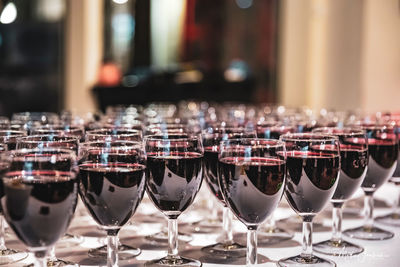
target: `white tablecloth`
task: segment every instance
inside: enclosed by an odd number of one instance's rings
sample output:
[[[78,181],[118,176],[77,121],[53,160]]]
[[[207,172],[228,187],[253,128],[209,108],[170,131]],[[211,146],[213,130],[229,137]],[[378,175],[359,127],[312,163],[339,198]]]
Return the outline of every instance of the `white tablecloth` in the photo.
[[[120,261],[120,266],[142,266],[145,261],[158,258],[166,255],[166,246],[151,242],[142,236],[160,231],[166,219],[158,218],[157,211],[154,215],[154,209],[149,202],[141,204],[137,214],[133,218],[133,225],[124,226],[120,234],[122,243],[142,248],[142,253],[134,259],[124,261]],[[364,247],[365,251],[357,256],[345,257],[339,257],[319,255],[332,260],[340,267],[371,266],[382,266],[387,267],[400,266],[400,228],[386,226],[377,224],[382,228],[392,231],[396,234],[391,240],[377,241],[352,240],[350,241]],[[82,209],[78,208],[77,213],[70,227],[70,233],[83,233],[88,236],[79,244],[74,244],[70,247],[65,247],[65,241],[57,244],[57,256],[63,259],[76,262],[82,266],[98,266],[106,264],[103,260],[88,257],[87,253],[88,249],[101,245],[103,241],[103,234],[88,215],[82,216]],[[296,223],[297,219],[294,212],[287,205],[284,200],[275,214],[277,218],[291,218],[278,223],[283,226],[295,232],[295,237],[291,240],[270,245],[263,244],[263,240],[259,238],[259,260],[260,266],[276,266],[276,262],[280,259],[298,254],[301,250],[301,223]],[[191,243],[180,243],[180,253],[184,255],[200,259],[205,267],[218,266],[236,266],[245,265],[245,259],[229,261],[202,253],[200,249],[203,246],[215,243],[217,235],[207,235],[195,234]],[[390,212],[389,204],[397,197],[397,188],[391,184],[387,184],[377,191],[375,195],[377,207],[375,212],[376,216]],[[345,210],[344,216],[343,229],[359,226],[364,222],[357,214],[362,208],[362,191],[356,194],[355,199],[350,201]],[[328,204],[324,211],[315,218],[315,222],[313,239],[314,243],[330,238],[330,212],[331,208]],[[235,221],[236,239],[245,245],[245,228],[239,221]],[[13,248],[24,249],[22,245],[11,232],[6,240],[8,245]],[[182,220],[195,221],[199,219],[199,214],[192,209],[182,216]],[[26,259],[11,266],[23,266],[32,262],[32,254]],[[147,223],[142,221],[156,221],[159,223]],[[186,230],[191,228],[187,226],[179,228]],[[152,214],[146,216],[144,213]]]

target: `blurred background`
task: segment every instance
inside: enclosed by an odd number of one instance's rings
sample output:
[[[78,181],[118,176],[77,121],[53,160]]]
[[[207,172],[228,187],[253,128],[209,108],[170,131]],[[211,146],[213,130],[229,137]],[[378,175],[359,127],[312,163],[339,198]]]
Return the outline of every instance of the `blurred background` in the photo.
[[[388,110],[400,110],[400,0],[337,0],[333,1],[309,0],[81,0],[0,0],[0,114],[8,116],[18,111],[55,111],[69,110],[79,113],[100,109],[117,104],[145,104],[151,102],[174,102],[185,99],[221,102],[278,103],[290,106],[306,106],[317,109],[323,107],[341,110],[362,109],[367,111]]]

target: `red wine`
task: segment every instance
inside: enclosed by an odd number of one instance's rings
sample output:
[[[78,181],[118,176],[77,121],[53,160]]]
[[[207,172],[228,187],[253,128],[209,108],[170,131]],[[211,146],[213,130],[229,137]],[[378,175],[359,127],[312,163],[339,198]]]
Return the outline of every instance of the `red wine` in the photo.
[[[202,155],[194,152],[159,152],[157,153],[147,153],[147,159],[146,182],[146,189],[149,196],[158,208],[166,214],[177,215],[185,210],[193,201],[201,185],[202,179]]]
[[[65,233],[73,216],[77,201],[77,181],[74,174],[68,172],[50,171],[34,171],[30,177],[25,173],[19,171],[6,173],[2,180],[4,188],[4,196],[1,201],[5,217],[8,223],[20,240],[30,247],[41,247],[54,245],[59,238]]]
[[[212,147],[206,147],[204,152],[203,165],[204,177],[207,184],[211,192],[225,205],[224,199],[219,186],[218,179],[218,164],[219,166],[218,157],[218,151],[213,151]]]
[[[288,201],[292,208],[300,214],[308,215],[312,215],[321,211],[334,194],[336,187],[340,169],[340,160],[338,155],[330,153],[304,151],[289,151],[287,154],[287,181],[285,194]]]
[[[145,174],[145,166],[137,163],[110,163],[106,164],[96,163],[84,163],[79,166],[80,185],[79,190],[81,198],[91,215],[98,224],[106,227],[119,226],[123,226],[135,212],[144,194]]]
[[[263,222],[272,212],[277,206],[283,194],[285,183],[285,178],[286,166],[283,160],[271,158],[262,158],[254,157],[250,158],[234,157],[222,158],[219,163],[219,181],[226,201],[235,215],[246,224],[251,225],[257,225]]]
[[[346,145],[340,145],[341,163],[341,167],[338,184],[334,194],[332,198],[333,201],[340,201],[345,200],[350,198],[360,186],[364,179],[367,171],[368,156],[368,152],[366,148],[364,149],[356,146]]]
[[[396,168],[398,155],[399,146],[391,140],[377,140],[373,139],[368,141],[369,143],[368,149],[369,153],[369,157],[368,170],[365,178],[361,186],[365,192],[374,192],[387,181],[391,178]]]

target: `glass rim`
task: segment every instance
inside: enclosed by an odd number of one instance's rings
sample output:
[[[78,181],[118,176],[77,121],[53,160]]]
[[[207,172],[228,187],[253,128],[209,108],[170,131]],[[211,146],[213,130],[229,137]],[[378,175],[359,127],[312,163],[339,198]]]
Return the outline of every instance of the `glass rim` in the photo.
[[[51,142],[58,143],[65,143],[73,141],[75,142],[79,142],[79,137],[74,135],[58,135],[46,134],[42,135],[38,134],[36,135],[32,135],[22,136],[17,138],[17,144],[18,142],[31,143],[36,143],[40,142],[51,143]],[[40,138],[42,137],[55,138],[59,138],[62,140],[48,140],[50,139],[44,140],[35,140],[31,138]]]
[[[100,129],[95,129],[86,131],[85,135],[97,135],[114,136],[129,135],[138,134],[142,134],[142,131],[137,129],[123,128],[114,128],[116,129],[110,128],[98,128]],[[123,133],[119,134],[117,133],[115,134],[111,131],[124,131],[128,133]],[[103,132],[108,132],[106,131],[111,132],[110,134],[105,133]]]
[[[314,133],[310,132],[312,133],[287,133],[280,136],[279,140],[286,142],[290,141],[295,142],[318,142],[335,141],[339,141],[338,137],[334,135],[326,134]],[[309,136],[309,138],[306,137]]]
[[[336,127],[319,127],[312,130],[312,133],[320,134],[324,134],[336,136],[351,136],[362,135],[366,137],[366,131],[360,127],[342,127],[344,128]],[[330,132],[330,130],[335,131],[335,130],[340,131],[344,131],[348,130],[350,132],[340,132],[338,133]]]
[[[94,147],[92,148],[103,149],[111,149],[121,147],[139,147],[141,148],[143,144],[141,141],[123,140],[117,139],[119,140],[95,140],[87,141],[80,143],[79,144],[79,148]],[[121,144],[120,146],[116,145],[117,146],[108,146],[106,145],[111,143],[114,144]],[[95,144],[99,144],[103,146],[95,146]]]
[[[25,154],[32,154],[40,156],[41,155],[45,156],[46,155],[42,153],[51,152],[53,151],[56,152],[62,152],[60,153],[53,153],[56,155],[64,154],[67,155],[67,154],[72,156],[72,157],[76,159],[76,157],[77,157],[75,152],[69,149],[62,148],[56,147],[45,147],[41,148],[37,147],[35,148],[22,148],[14,150],[6,151],[5,152],[11,156],[15,156],[17,153],[22,154],[18,156],[21,156]]]
[[[186,136],[187,137],[177,138],[165,138],[159,139],[161,138],[154,138],[157,136],[161,136],[159,137],[166,136],[162,134],[164,133],[149,135],[148,135],[144,137],[144,142],[151,141],[190,141],[201,140],[201,137],[197,136],[197,135],[184,132],[180,133],[176,133],[175,135],[177,135],[181,134]]]
[[[27,136],[27,132],[23,130],[7,129],[0,129],[0,137],[17,137],[19,133],[20,134],[24,136]],[[11,135],[7,134],[9,135],[1,135],[1,133],[12,133]]]
[[[230,142],[237,142],[239,143],[243,141],[259,141],[270,142],[274,144],[267,144],[269,148],[270,147],[281,147],[279,146],[285,147],[285,142],[278,139],[264,138],[259,138],[256,137],[252,138],[236,138],[225,140],[220,141],[220,145],[223,145]],[[253,144],[247,144],[243,144],[243,146],[252,146]],[[264,144],[259,144],[258,145],[262,145]],[[257,145],[257,144],[255,144],[253,145]]]

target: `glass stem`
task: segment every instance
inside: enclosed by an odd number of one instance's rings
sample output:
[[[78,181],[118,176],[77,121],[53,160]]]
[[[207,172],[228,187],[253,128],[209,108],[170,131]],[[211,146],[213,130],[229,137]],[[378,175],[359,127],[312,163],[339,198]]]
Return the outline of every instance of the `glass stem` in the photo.
[[[233,243],[233,239],[232,220],[232,214],[230,210],[227,206],[224,206],[223,211],[223,239],[224,244],[231,244]]]
[[[398,195],[394,203],[393,208],[393,213],[396,214],[400,214],[400,187],[398,186],[397,185]]]
[[[272,233],[276,227],[276,221],[274,215],[274,213],[272,213],[267,219],[265,223],[264,224],[264,230],[265,228],[267,232],[271,232]]]
[[[365,221],[364,226],[366,228],[372,228],[373,226],[374,221],[373,214],[374,202],[373,197],[373,193],[366,193],[364,200]]]
[[[168,218],[168,257],[175,258],[178,256],[178,223],[176,218]]]
[[[0,251],[3,251],[7,249],[5,243],[5,224],[3,215],[1,213],[0,218]]]
[[[247,248],[246,265],[249,266],[255,266],[257,263],[257,226],[250,226],[248,227],[247,238]]]
[[[35,261],[34,266],[37,267],[47,267],[47,257],[48,251],[46,250],[42,251],[35,251],[34,253],[35,257]]]
[[[302,241],[302,248],[301,257],[307,260],[312,258],[313,247],[312,246],[312,231],[313,233],[312,217],[303,217]]]
[[[119,229],[117,230],[107,230],[107,267],[118,267],[118,235]]]
[[[333,206],[334,206],[332,212],[332,236],[331,240],[335,242],[341,242],[342,238],[342,207],[343,203],[334,203]]]
[[[52,246],[49,251],[49,255],[48,260],[51,261],[57,261],[57,258],[55,252],[55,246]]]

